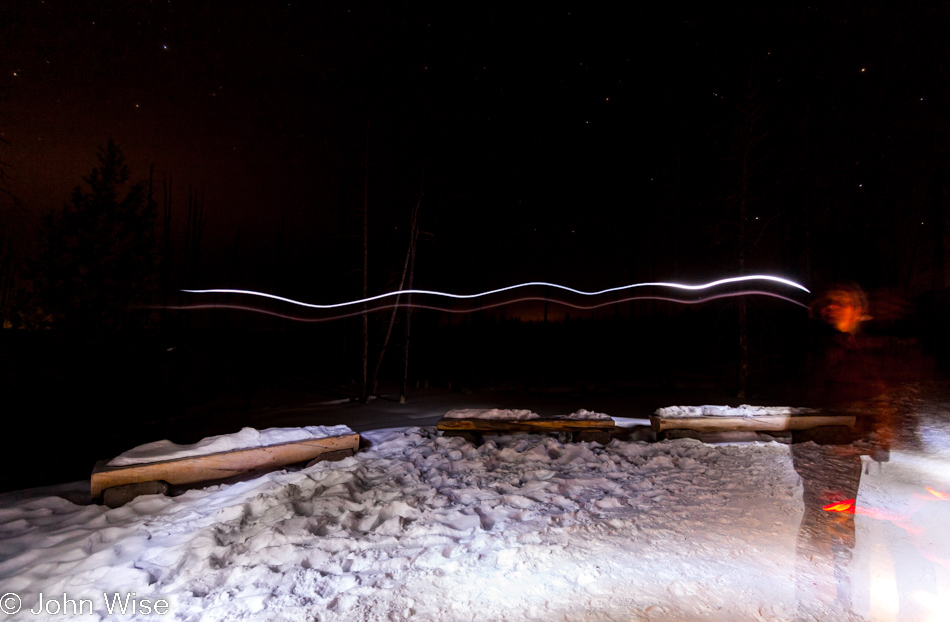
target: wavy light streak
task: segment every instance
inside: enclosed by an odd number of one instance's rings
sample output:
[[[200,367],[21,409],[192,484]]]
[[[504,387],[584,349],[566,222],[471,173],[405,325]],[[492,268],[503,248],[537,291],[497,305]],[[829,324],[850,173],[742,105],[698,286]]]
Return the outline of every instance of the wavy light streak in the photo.
[[[234,289],[224,289],[182,290],[183,292],[197,294],[235,294],[262,297],[312,309],[332,309],[364,304],[391,297],[403,295],[427,295],[459,299],[474,299],[523,288],[537,286],[548,287],[584,296],[596,296],[643,287],[663,287],[691,291],[699,291],[727,284],[754,281],[770,281],[811,293],[807,288],[800,284],[784,278],[770,275],[749,275],[722,279],[699,285],[690,285],[678,283],[658,282],[636,283],[592,292],[588,292],[553,283],[541,282],[527,282],[474,294],[457,294],[429,290],[415,289],[398,290],[360,299],[325,305],[304,302],[272,294],[250,290]]]
[[[204,304],[173,306],[165,307],[171,310],[196,310],[227,309],[247,311],[299,322],[313,323],[339,320],[379,311],[410,307],[414,309],[421,309],[458,314],[475,312],[523,302],[548,302],[579,310],[587,311],[627,302],[652,300],[691,305],[704,303],[714,300],[749,295],[760,295],[780,299],[807,309],[808,306],[790,298],[769,292],[757,290],[744,290],[742,291],[715,295],[693,300],[686,300],[657,296],[644,296],[632,297],[590,305],[579,305],[556,299],[543,297],[525,297],[462,309],[456,309],[416,303],[399,303],[377,306],[369,309],[315,318],[296,316],[251,306],[230,304]]]

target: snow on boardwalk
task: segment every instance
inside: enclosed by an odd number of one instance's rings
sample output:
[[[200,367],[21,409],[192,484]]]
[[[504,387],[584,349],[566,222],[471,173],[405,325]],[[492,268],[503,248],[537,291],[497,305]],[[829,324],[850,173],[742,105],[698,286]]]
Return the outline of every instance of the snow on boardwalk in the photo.
[[[191,491],[179,497],[142,496],[120,509],[77,505],[56,497],[23,501],[0,510],[0,593],[15,592],[23,596],[23,612],[8,619],[62,619],[63,615],[30,615],[39,595],[93,600],[96,614],[77,619],[110,619],[102,595],[133,590],[138,598],[168,599],[171,611],[161,619],[190,620],[680,620],[795,619],[795,543],[802,512],[802,490],[786,445],[709,446],[689,439],[653,444],[614,441],[608,446],[562,443],[544,436],[500,436],[477,448],[460,438],[437,437],[432,427],[369,432],[372,448],[340,462],[319,464],[299,472],[279,472],[238,484]]]
[[[249,449],[353,434],[352,430],[343,424],[335,426],[309,426],[298,428],[269,428],[261,431],[247,427],[236,433],[207,437],[192,445],[178,445],[166,439],[141,445],[125,452],[108,462],[108,466],[127,466],[193,457],[197,457],[238,450]]]
[[[742,417],[747,418],[773,416],[791,416],[815,414],[819,412],[817,409],[785,406],[777,407],[752,406],[744,404],[737,407],[711,405],[693,406],[675,406],[660,408],[654,413],[660,417],[669,419],[707,417]]]

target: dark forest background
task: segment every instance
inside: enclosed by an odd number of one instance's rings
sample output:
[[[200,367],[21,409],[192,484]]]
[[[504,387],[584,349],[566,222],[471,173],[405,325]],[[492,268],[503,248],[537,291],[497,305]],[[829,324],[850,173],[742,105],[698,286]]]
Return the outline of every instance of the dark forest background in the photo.
[[[44,7],[15,2],[2,9],[4,54],[1,90],[0,349],[6,426],[16,439],[44,435],[53,465],[40,475],[4,474],[0,488],[49,481],[56,469],[85,472],[88,461],[158,437],[193,443],[188,414],[223,395],[236,395],[235,410],[252,410],[271,389],[289,385],[321,396],[362,397],[362,317],[307,324],[230,309],[179,311],[167,307],[205,302],[238,304],[238,297],[201,298],[180,293],[185,288],[235,287],[324,304],[362,296],[365,241],[367,293],[398,290],[412,239],[414,286],[466,294],[529,280],[552,281],[587,291],[653,280],[698,283],[736,274],[771,273],[804,283],[814,294],[793,296],[806,306],[838,286],[861,288],[870,303],[863,333],[908,371],[942,368],[948,351],[946,255],[950,154],[947,22],[946,3],[687,3],[630,7],[627,3],[457,6],[324,3],[301,7],[259,2],[249,7],[82,3]],[[827,355],[840,335],[801,306],[752,296],[688,306],[656,301],[626,302],[585,312],[539,302],[470,313],[413,312],[408,372],[403,371],[406,313],[398,313],[379,373],[379,393],[393,395],[404,378],[410,390],[554,389],[642,391],[696,388],[759,399],[821,385]],[[370,376],[385,339],[391,314],[378,310],[367,317]],[[36,145],[37,130],[62,136],[51,152]],[[47,181],[46,168],[72,174],[61,188]]]

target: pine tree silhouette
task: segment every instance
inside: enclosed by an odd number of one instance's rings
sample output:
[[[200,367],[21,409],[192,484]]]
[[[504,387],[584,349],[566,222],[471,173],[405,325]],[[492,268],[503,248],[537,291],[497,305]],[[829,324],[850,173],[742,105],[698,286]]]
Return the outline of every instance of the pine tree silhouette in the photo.
[[[44,222],[39,281],[40,304],[50,325],[85,340],[94,340],[123,331],[143,329],[148,314],[130,307],[146,300],[156,285],[158,258],[155,236],[156,207],[151,195],[150,185],[142,181],[129,185],[130,171],[118,146],[110,140],[98,153],[99,165],[74,189],[71,200],[61,212],[48,215]],[[120,196],[127,185],[126,195]]]

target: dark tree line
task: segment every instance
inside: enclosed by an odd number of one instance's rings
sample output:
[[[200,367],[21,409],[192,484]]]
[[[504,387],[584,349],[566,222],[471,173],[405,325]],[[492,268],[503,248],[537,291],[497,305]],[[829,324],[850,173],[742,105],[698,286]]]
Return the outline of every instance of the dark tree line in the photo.
[[[81,340],[97,341],[124,333],[129,334],[148,329],[153,314],[143,307],[153,302],[158,283],[159,253],[155,238],[157,210],[151,181],[131,182],[131,172],[119,147],[111,140],[97,154],[98,164],[73,192],[71,199],[62,210],[49,213],[43,220],[39,254],[30,270],[34,288],[34,297],[31,303],[36,323]]]

